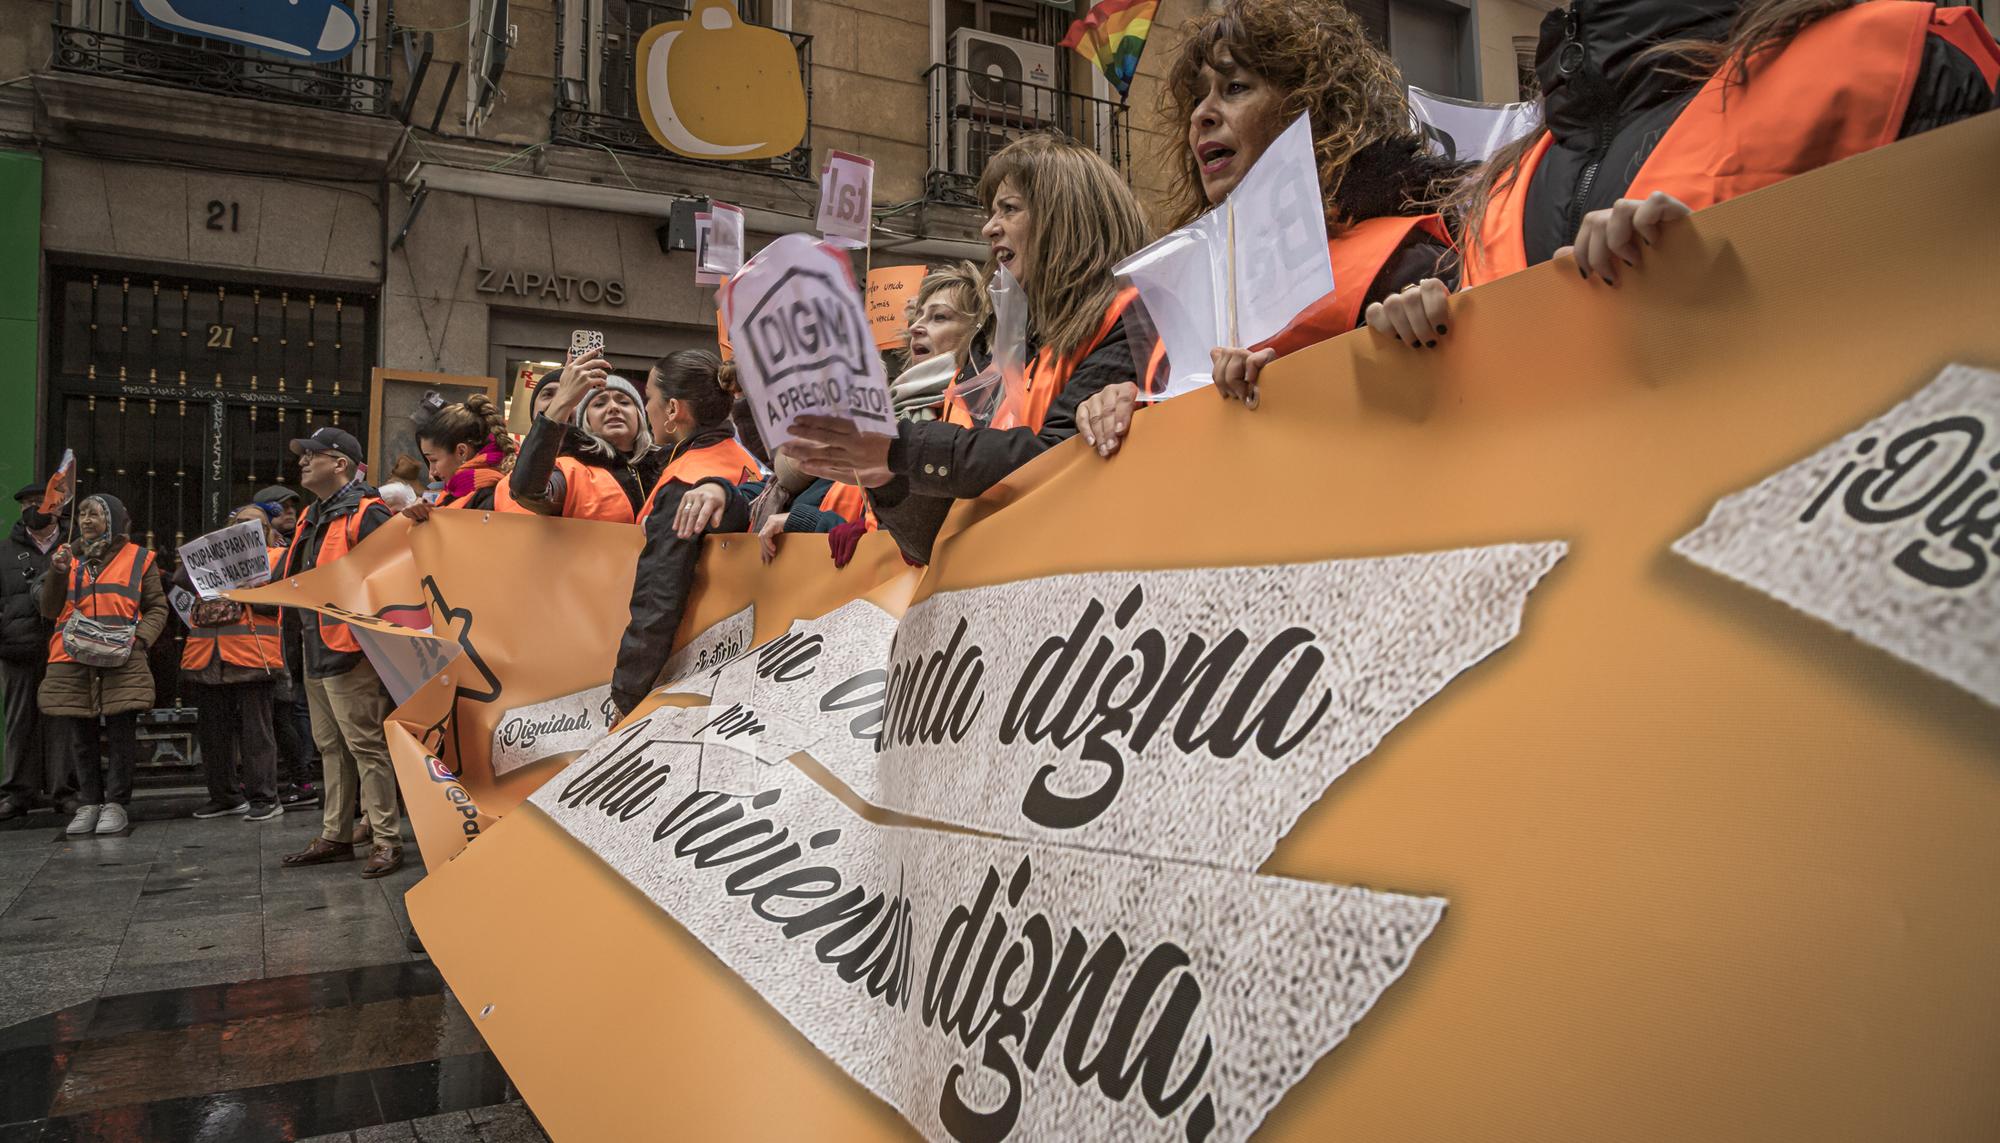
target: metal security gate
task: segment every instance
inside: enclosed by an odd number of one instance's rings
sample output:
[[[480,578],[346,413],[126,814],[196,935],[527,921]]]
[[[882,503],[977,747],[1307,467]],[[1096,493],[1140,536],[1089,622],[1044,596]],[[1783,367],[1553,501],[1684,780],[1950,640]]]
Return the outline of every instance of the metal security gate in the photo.
[[[225,282],[124,270],[60,267],[51,268],[49,382],[43,463],[50,468],[66,448],[76,451],[79,495],[103,492],[119,497],[131,512],[133,539],[156,552],[170,576],[179,544],[221,525],[226,515],[263,486],[280,483],[298,489],[297,466],[288,442],[324,425],[338,425],[365,440],[368,377],[374,361],[375,301],[370,295],[298,284]],[[163,639],[152,656],[160,706],[178,705],[178,638]]]

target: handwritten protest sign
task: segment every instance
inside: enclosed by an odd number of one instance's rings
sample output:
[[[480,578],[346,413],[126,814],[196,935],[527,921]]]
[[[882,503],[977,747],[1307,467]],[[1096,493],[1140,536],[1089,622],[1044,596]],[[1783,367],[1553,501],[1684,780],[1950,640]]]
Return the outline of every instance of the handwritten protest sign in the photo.
[[[1463,161],[1482,161],[1509,144],[1531,132],[1540,122],[1539,108],[1535,102],[1504,104],[1476,103],[1440,96],[1413,87],[1408,90],[1412,116],[1434,151],[1446,157]]]
[[[868,273],[866,283],[866,299],[867,313],[877,348],[886,349],[900,345],[908,327],[905,306],[914,299],[927,272],[927,267],[919,265],[876,268]]]
[[[261,586],[270,580],[270,562],[262,525],[255,521],[245,521],[199,537],[178,548],[181,559],[202,600],[213,600],[232,590]]]
[[[1334,288],[1309,120],[1302,115],[1276,139],[1220,206],[1126,259],[1115,271],[1132,279],[1166,345],[1172,376],[1164,392],[1170,397],[1211,383],[1210,350],[1221,345],[1248,346],[1276,335],[1296,316]]]
[[[840,245],[866,247],[869,243],[872,220],[872,190],[874,163],[871,159],[835,150],[830,152],[821,175],[821,196],[818,209],[817,228],[828,240]]]
[[[883,364],[871,338],[861,297],[844,257],[821,246],[808,236],[791,234],[773,241],[730,280],[725,304],[732,343],[744,385],[765,443],[774,449],[790,440],[789,426],[802,414],[852,419],[861,431],[892,436],[895,426]]]

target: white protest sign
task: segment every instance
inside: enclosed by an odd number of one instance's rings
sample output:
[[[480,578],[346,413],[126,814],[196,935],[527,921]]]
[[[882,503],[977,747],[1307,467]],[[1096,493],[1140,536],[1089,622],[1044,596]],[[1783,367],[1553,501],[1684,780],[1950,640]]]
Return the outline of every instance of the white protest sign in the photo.
[[[745,225],[742,210],[730,204],[715,202],[710,208],[711,227],[709,244],[701,265],[702,270],[724,276],[732,275],[741,269],[745,248]]]
[[[893,436],[896,428],[881,356],[875,349],[862,298],[845,257],[800,234],[788,234],[767,245],[726,287],[730,338],[743,383],[765,443],[775,449],[791,439],[789,427],[799,415],[839,417],[853,421],[862,432]]]
[[[1462,161],[1483,161],[1507,145],[1533,131],[1540,122],[1539,106],[1533,102],[1506,104],[1485,104],[1452,99],[1411,87],[1408,94],[1413,118],[1435,154]]]
[[[821,178],[821,194],[817,217],[817,226],[822,235],[833,241],[864,247],[869,244],[872,221],[872,190],[874,163],[871,159],[835,150],[829,153]]]
[[[190,628],[194,627],[194,610],[199,598],[195,594],[177,585],[170,585],[167,592],[169,601],[185,625]]]
[[[712,212],[698,212],[695,217],[696,233],[696,264],[695,281],[697,285],[715,286],[721,283],[722,275],[705,269],[711,258],[710,251],[713,242],[714,222]]]
[[[1163,393],[1171,397],[1211,383],[1210,350],[1225,345],[1249,346],[1274,336],[1299,314],[1335,289],[1309,120],[1302,115],[1271,144],[1222,205],[1124,260],[1114,271],[1134,282],[1166,346],[1172,375]]]
[[[258,521],[244,521],[204,535],[181,546],[177,551],[202,600],[220,599],[228,591],[261,586],[269,581],[271,573],[263,526]]]

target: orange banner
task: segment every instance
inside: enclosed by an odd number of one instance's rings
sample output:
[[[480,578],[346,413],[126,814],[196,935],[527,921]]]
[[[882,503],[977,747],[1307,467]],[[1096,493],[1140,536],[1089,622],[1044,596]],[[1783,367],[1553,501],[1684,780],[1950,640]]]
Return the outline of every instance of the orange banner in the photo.
[[[1330,1057],[1309,1053],[1268,1118],[1226,1105],[1157,1124],[1164,1135],[1292,1139],[1983,1139],[2000,1119],[2000,1091],[1979,1066],[2000,1035],[1999,896],[2000,710],[1952,682],[1675,551],[1717,508],[1905,405],[1951,362],[2000,368],[2000,282],[1963,271],[1966,250],[2000,250],[2000,119],[1988,115],[1707,210],[1668,235],[1615,291],[1549,264],[1455,299],[1451,342],[1423,354],[1356,332],[1270,366],[1256,412],[1197,393],[1139,413],[1127,449],[1108,463],[1070,441],[955,513],[921,579],[876,535],[849,570],[832,573],[821,545],[791,543],[765,568],[748,537],[711,539],[682,640],[753,605],[760,648],[857,597],[902,616],[999,584],[1058,598],[1070,580],[1157,569],[1240,568],[1211,608],[1234,621],[1282,598],[1249,589],[1270,566],[1560,542],[1568,552],[1534,589],[1512,637],[1409,716],[1288,827],[1260,871],[1268,877],[1436,896],[1450,907],[1406,972]],[[894,1099],[832,1064],[779,998],[709,946],[655,902],[696,877],[665,848],[636,880],[522,795],[562,763],[522,769],[512,802],[467,780],[479,719],[454,668],[397,712],[413,726],[455,702],[461,785],[480,808],[479,843],[431,867],[408,901],[427,948],[555,1139],[648,1138],[664,1130],[690,1138],[952,1138],[936,1100]],[[621,614],[615,573],[549,520],[484,525],[470,512],[414,535],[415,564],[449,593],[509,699],[545,698],[605,680]],[[1033,1096],[1072,1082],[1056,1049],[1001,1031],[961,1057],[967,1084],[1037,1068]],[[945,772],[882,776],[974,791],[1009,764],[1006,750],[966,749]],[[783,759],[873,822],[917,823],[861,804],[813,754]],[[1244,982],[1241,993],[1330,998],[1349,982],[1321,977]],[[1174,839],[1207,829],[1206,807],[1173,806],[1160,828]],[[1032,605],[990,617],[1040,641]],[[1285,1028],[1215,1027],[1217,1041],[1288,1034]],[[1088,851],[1018,840],[1028,854]],[[1215,765],[1255,761],[1247,744]]]

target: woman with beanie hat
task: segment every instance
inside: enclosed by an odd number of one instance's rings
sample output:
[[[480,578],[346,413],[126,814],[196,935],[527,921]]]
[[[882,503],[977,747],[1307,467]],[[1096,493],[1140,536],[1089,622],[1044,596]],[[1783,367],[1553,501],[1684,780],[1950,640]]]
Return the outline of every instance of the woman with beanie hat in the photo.
[[[535,416],[511,474],[495,499],[500,510],[632,524],[666,461],[654,445],[641,394],[631,382],[610,372],[609,362],[594,357],[545,374],[536,384],[537,403],[543,390],[553,390],[553,396]]]

